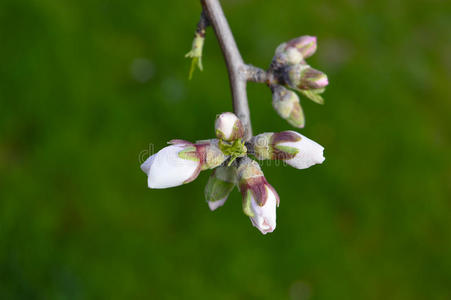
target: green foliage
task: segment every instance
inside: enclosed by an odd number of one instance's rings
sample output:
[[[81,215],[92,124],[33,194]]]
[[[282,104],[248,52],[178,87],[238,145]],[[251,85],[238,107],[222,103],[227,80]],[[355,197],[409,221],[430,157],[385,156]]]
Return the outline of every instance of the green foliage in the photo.
[[[256,66],[267,67],[278,44],[304,34],[318,36],[318,51],[308,62],[327,74],[330,82],[325,94],[326,106],[302,101],[308,122],[301,133],[325,146],[326,162],[306,170],[298,170],[269,161],[261,164],[267,180],[278,192],[282,201],[277,211],[277,230],[263,237],[242,212],[241,196],[235,189],[223,207],[211,213],[202,196],[210,171],[205,171],[192,183],[168,190],[148,190],[146,175],[139,169],[140,159],[162,148],[170,139],[181,138],[192,141],[211,138],[216,114],[232,110],[227,72],[211,28],[207,30],[203,58],[207,69],[188,82],[186,75],[190,64],[182,55],[190,46],[200,11],[198,1],[46,0],[42,1],[4,0],[0,2],[0,287],[0,299],[432,299],[451,299],[451,170],[451,109],[450,72],[451,34],[450,1],[393,0],[373,1],[269,1],[222,1],[244,59]],[[248,91],[254,134],[293,129],[271,108],[271,94],[265,86],[250,83]]]
[[[191,80],[195,69],[196,69],[197,66],[201,72],[203,70],[202,59],[202,52],[205,38],[197,34],[196,33],[192,46],[192,50],[189,51],[184,57],[191,58],[191,64],[188,78]]]

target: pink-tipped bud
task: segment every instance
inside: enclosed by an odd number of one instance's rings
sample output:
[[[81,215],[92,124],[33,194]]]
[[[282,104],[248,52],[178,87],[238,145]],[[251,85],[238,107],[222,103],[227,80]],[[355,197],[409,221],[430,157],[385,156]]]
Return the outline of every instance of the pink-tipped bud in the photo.
[[[302,62],[307,58],[313,55],[317,48],[316,37],[310,36],[301,36],[280,45],[277,47],[273,60],[276,64],[281,65],[291,65],[298,64]]]
[[[313,36],[302,36],[297,38],[296,38],[287,42],[287,48],[293,48],[297,49],[300,54],[302,55],[303,59],[305,59],[311,56],[316,52],[317,46],[317,38]]]
[[[292,88],[302,90],[316,90],[325,88],[328,84],[328,79],[326,74],[322,72],[312,68],[308,65],[302,64],[290,66],[285,70],[286,72],[284,79],[285,83]]]

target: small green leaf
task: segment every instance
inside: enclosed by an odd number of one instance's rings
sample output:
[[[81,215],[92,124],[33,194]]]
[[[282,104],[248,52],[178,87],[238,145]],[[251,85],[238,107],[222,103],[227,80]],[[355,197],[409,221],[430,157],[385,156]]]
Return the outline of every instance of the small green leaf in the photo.
[[[204,42],[204,37],[198,34],[196,34],[194,39],[193,42],[191,51],[190,51],[184,56],[191,58],[191,64],[189,74],[189,78],[191,81],[196,65],[201,71],[203,70],[202,59],[202,53]]]
[[[197,57],[193,57],[191,61],[191,64],[189,72],[189,80],[191,80],[194,72],[196,68],[196,64],[197,66],[201,60]]]
[[[324,89],[319,89],[321,90],[298,90],[299,92],[311,100],[319,104],[324,104],[324,99],[318,94],[324,91]]]

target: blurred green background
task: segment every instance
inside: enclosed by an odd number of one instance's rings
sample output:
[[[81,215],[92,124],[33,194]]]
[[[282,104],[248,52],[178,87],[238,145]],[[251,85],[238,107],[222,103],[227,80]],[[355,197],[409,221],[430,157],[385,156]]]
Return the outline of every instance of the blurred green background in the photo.
[[[225,65],[212,30],[208,29],[204,57],[204,72],[195,72],[193,80],[187,81],[189,62],[183,55],[189,50],[200,11],[199,1],[41,0],[1,0],[0,11],[0,299],[451,299],[451,88],[451,6],[448,0],[391,0],[375,1],[355,0],[301,1],[223,0],[223,6],[245,61],[266,68],[278,44],[303,34],[317,35],[320,48],[308,63],[328,74],[331,83],[325,94],[326,106],[301,99],[308,123],[302,133],[325,146],[326,163],[306,170],[264,165],[265,176],[281,195],[276,232],[263,236],[242,213],[240,194],[235,190],[224,207],[210,213],[202,192],[210,172],[203,172],[195,182],[168,190],[148,190],[146,176],[139,170],[140,157],[165,146],[167,141],[176,137],[191,140],[213,138],[215,114],[231,110],[231,99]],[[272,109],[270,92],[265,86],[251,83],[248,90],[254,133],[292,129]]]

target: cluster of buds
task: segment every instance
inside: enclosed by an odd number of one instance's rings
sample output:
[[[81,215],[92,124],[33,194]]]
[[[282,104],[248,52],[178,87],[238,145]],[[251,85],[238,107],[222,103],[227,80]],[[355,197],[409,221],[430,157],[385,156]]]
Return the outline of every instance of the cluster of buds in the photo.
[[[213,169],[204,190],[205,198],[210,210],[214,211],[225,204],[232,191],[237,187],[242,196],[242,207],[244,214],[250,218],[252,224],[264,234],[275,231],[276,226],[276,211],[280,201],[277,192],[267,181],[257,161],[251,159],[250,154],[259,160],[280,160],[297,169],[306,169],[325,160],[323,153],[324,149],[321,145],[294,131],[270,132],[259,134],[249,138],[250,128],[245,128],[239,118],[233,113],[228,112],[218,115],[215,124],[215,139],[203,140],[193,143],[183,140],[172,140],[168,146],[151,156],[140,167],[148,175],[148,188],[168,188],[188,183],[196,179],[202,170]],[[271,89],[273,107],[282,118],[286,120],[294,127],[301,128],[305,127],[305,118],[299,97],[294,91],[298,92],[317,103],[323,104],[324,100],[321,96],[328,84],[328,79],[325,74],[311,67],[306,63],[306,59],[313,55],[317,48],[316,36],[301,36],[278,46],[269,68],[265,71],[251,66],[245,66],[246,80],[266,83]],[[202,55],[205,38],[205,31],[208,26],[221,26],[214,22],[210,24],[209,16],[203,11],[196,30],[191,50],[185,56],[191,58],[190,79],[196,67],[202,70]]]
[[[279,204],[279,197],[276,191],[267,181],[258,163],[247,156],[252,153],[255,157],[262,160],[266,159],[283,160],[295,168],[302,169],[324,162],[322,146],[294,131],[287,131],[275,133],[265,133],[255,136],[247,142],[243,142],[244,130],[243,125],[235,114],[227,112],[218,116],[215,123],[216,139],[204,140],[193,143],[182,140],[172,140],[168,146],[151,156],[141,165],[141,169],[148,175],[148,188],[168,188],[188,183],[196,179],[201,170],[214,169],[205,188],[205,197],[210,209],[215,210],[223,205],[236,185],[242,196],[243,211],[250,219],[253,225],[264,234],[271,232],[276,228],[276,208]]]
[[[328,79],[326,74],[311,67],[306,63],[305,59],[313,55],[317,48],[316,37],[308,36],[302,36],[282,44],[277,48],[270,67],[268,71],[271,74],[273,79],[269,84],[273,94],[273,106],[280,116],[285,119],[292,125],[302,129],[305,125],[305,119],[298,96],[290,89],[296,90],[311,100],[320,104],[325,103],[320,94],[324,92],[325,88],[328,84]]]

